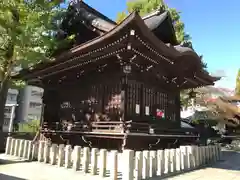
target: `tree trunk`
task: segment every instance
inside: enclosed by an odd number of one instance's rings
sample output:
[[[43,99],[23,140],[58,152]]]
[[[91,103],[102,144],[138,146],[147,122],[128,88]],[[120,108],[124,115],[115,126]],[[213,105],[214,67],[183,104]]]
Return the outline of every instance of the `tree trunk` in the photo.
[[[9,87],[9,80],[7,79],[8,80],[3,80],[5,81],[1,82],[0,95],[0,132],[4,131],[3,130],[3,128],[5,113],[5,106],[7,98],[8,91]]]

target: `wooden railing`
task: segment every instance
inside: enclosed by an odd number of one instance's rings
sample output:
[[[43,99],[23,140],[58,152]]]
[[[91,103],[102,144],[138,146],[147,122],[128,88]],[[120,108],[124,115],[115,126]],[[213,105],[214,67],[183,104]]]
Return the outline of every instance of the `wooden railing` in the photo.
[[[66,128],[66,126],[64,130],[61,124],[57,122],[47,123],[45,122],[43,125],[42,130],[47,131],[45,130],[56,131],[64,131],[69,132],[73,131],[86,132],[103,132],[122,133],[126,132],[131,133],[138,133],[159,134],[173,134],[171,135],[178,134],[185,134],[186,130],[178,128],[179,129],[171,129],[163,127],[159,127],[159,125],[157,124],[149,124],[149,123],[126,121],[127,122],[119,121],[100,121],[96,122],[92,122],[88,124],[84,124],[79,122],[75,122],[75,123],[71,125],[70,124],[71,128]],[[189,132],[191,131],[190,129]]]

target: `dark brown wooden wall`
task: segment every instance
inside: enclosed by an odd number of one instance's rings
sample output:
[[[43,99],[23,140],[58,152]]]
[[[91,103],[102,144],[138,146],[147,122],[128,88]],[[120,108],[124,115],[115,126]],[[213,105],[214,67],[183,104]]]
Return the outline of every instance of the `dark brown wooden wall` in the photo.
[[[151,122],[154,117],[152,117],[156,115],[156,109],[159,109],[164,111],[165,115],[165,120],[161,120],[164,121],[179,121],[180,119],[179,115],[180,113],[180,106],[178,95],[179,97],[179,91],[172,92],[168,92],[162,88],[151,85],[150,86],[147,82],[143,83],[135,80],[129,80],[128,82],[127,105],[127,114],[128,120],[133,120],[139,122]],[[149,109],[149,114],[146,114],[146,107],[150,108]],[[137,107],[137,105],[140,111],[141,112],[136,112]]]
[[[149,83],[149,80],[136,78],[138,74],[129,77],[127,86],[123,85],[124,74],[120,73],[112,72],[114,74],[99,75],[75,81],[67,86],[59,86],[58,88],[50,90],[46,88],[44,94],[44,101],[45,105],[44,120],[46,122],[57,122],[61,120],[72,120],[72,114],[74,114],[77,120],[82,119],[84,111],[86,111],[86,102],[92,101],[92,106],[96,113],[105,113],[109,114],[112,121],[119,121],[120,113],[123,109],[123,103],[126,103],[124,107],[125,113],[124,120],[132,120],[138,122],[147,122],[149,123],[154,122],[153,119],[156,114],[156,110],[157,108],[164,111],[165,115],[165,120],[156,120],[160,123],[164,124],[170,122],[176,122],[180,120],[180,108],[179,91],[169,91],[157,84]],[[146,115],[146,106],[149,107],[149,115]],[[123,98],[122,90],[126,90],[126,94]],[[136,107],[139,106],[139,113],[136,113]]]

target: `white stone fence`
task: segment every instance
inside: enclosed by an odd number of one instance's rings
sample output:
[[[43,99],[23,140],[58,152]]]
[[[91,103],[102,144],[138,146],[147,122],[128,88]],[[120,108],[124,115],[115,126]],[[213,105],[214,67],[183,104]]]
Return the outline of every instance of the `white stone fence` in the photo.
[[[101,149],[76,146],[72,149],[71,145],[55,144],[50,144],[47,142],[41,141],[37,144],[33,144],[32,141],[12,138],[8,136],[7,140],[5,154],[22,158],[30,161],[37,160],[40,162],[71,169],[85,173],[90,173],[97,176],[104,177],[110,177],[110,179],[115,180],[121,177],[124,180],[133,180],[148,179],[149,177],[162,176],[166,176],[195,169],[208,164],[213,163],[221,159],[221,151],[219,145],[203,146],[179,146],[181,147],[176,149],[152,150],[137,151],[129,150],[125,150],[121,153],[115,150],[109,151],[105,149]]]

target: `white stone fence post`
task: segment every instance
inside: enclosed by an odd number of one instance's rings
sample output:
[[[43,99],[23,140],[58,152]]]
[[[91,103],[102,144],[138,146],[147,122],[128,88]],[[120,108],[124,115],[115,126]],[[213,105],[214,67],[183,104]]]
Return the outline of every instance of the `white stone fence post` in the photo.
[[[50,144],[41,140],[38,144],[33,144],[32,141],[17,139],[8,136],[6,145],[5,154],[9,156],[14,156],[31,161],[32,160],[38,160],[39,162],[68,169],[72,169],[76,171],[80,171],[83,173],[88,173],[94,176],[107,177],[113,180],[117,180],[120,176],[124,180],[135,180],[146,179],[157,176],[165,176],[170,174],[179,173],[186,171],[195,169],[205,165],[213,163],[221,159],[221,151],[219,145],[203,146],[181,146],[176,149],[152,150],[151,151],[147,150],[142,151],[124,150],[121,153],[117,151],[109,151],[105,149],[101,149],[76,146],[72,147],[71,145],[55,144]]]

